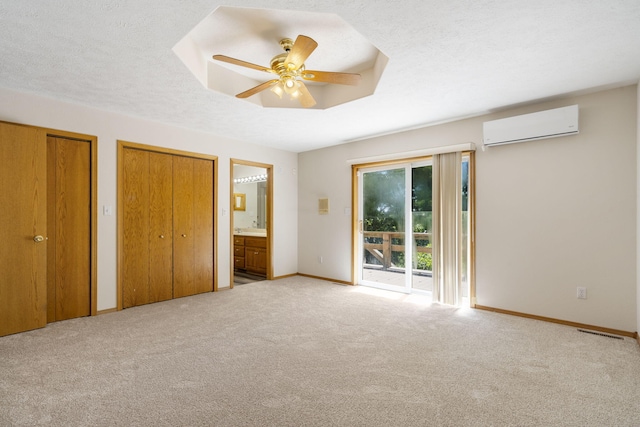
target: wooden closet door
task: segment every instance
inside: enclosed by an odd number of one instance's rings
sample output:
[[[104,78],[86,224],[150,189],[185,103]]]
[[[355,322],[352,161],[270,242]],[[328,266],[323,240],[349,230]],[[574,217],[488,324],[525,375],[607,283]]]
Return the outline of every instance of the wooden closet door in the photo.
[[[149,169],[150,184],[149,195],[149,224],[150,232],[149,237],[150,241],[149,250],[149,302],[157,302],[172,299],[173,295],[173,206],[173,160],[171,155],[159,153],[150,152]]]
[[[123,149],[123,243],[122,266],[123,308],[149,303],[149,232],[150,228],[149,217],[149,152],[135,149]]]
[[[175,155],[173,162],[173,204],[174,226],[174,298],[195,294],[194,271],[194,215],[193,211],[194,199],[194,159]]]
[[[0,123],[0,196],[0,336],[21,332],[46,326],[47,316],[47,246],[44,239],[47,235],[46,186],[47,178],[46,149],[46,134],[43,130],[22,126]],[[39,235],[44,240],[37,242],[34,238]]]
[[[50,322],[91,315],[91,256],[90,247],[91,225],[91,147],[89,142],[55,137],[47,137],[48,199],[47,205],[49,238],[47,242],[48,262],[47,280],[48,284],[48,311],[47,320]]]
[[[209,292],[213,291],[213,232],[213,161],[202,159],[194,159],[194,263],[194,287],[195,293]]]
[[[207,160],[176,156],[174,160],[174,196],[174,297],[179,297],[213,291],[213,161]]]

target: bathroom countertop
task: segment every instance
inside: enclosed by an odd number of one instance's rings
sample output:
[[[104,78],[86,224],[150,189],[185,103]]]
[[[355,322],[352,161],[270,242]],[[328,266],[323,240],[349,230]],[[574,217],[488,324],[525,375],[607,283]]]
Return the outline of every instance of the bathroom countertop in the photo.
[[[265,237],[267,236],[266,231],[264,232],[258,232],[250,231],[252,232],[246,231],[247,232],[243,231],[239,232],[234,232],[234,236],[244,237]]]

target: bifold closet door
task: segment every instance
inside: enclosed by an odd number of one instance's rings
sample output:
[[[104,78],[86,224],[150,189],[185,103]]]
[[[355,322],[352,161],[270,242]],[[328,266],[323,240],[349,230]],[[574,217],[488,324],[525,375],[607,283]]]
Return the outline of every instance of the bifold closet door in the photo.
[[[149,211],[150,207],[149,198],[149,166],[150,152],[132,149],[125,149],[123,153],[123,169],[124,173],[123,186],[123,243],[122,266],[123,303],[124,308],[145,304],[149,302],[149,240],[150,220]]]
[[[123,308],[171,299],[173,295],[172,239],[173,235],[173,203],[173,162],[172,155],[133,149],[125,149],[123,153],[124,169],[123,195],[124,228],[123,261]]]
[[[213,261],[214,257],[213,252],[213,161],[200,159],[194,159],[194,228],[196,232],[194,239],[194,287],[195,293],[213,292]]]
[[[156,302],[173,299],[173,246],[173,160],[171,155],[160,153],[150,152],[149,173],[150,178],[149,203],[149,302]]]
[[[175,156],[173,162],[173,181],[174,187],[173,202],[174,224],[174,298],[213,291],[213,161],[179,156]]]
[[[213,161],[150,151],[125,148],[123,152],[123,234],[121,278],[124,308],[212,291],[213,287]]]

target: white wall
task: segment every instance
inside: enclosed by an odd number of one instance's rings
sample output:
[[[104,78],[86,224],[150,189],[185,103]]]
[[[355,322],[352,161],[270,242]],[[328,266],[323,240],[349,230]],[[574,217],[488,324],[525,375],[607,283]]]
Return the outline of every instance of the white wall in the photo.
[[[216,237],[218,246],[217,263],[218,288],[228,287],[231,272],[230,239],[230,159],[234,158],[274,165],[274,244],[273,253],[274,275],[278,276],[297,273],[297,254],[295,250],[297,241],[297,154],[240,142],[159,123],[121,115],[29,94],[0,89],[0,120],[92,135],[98,137],[98,204],[99,208],[98,225],[98,311],[116,307],[116,216],[102,216],[102,205],[111,205],[116,213],[117,140],[121,140],[218,156],[218,227]]]
[[[350,156],[355,144],[348,144],[299,154],[299,237],[298,246],[299,272],[336,280],[351,281],[351,168],[344,161],[354,156]],[[318,214],[318,202],[320,198],[329,198],[329,214]],[[318,260],[322,257],[322,263]]]
[[[351,279],[351,220],[343,211],[350,207],[351,181],[349,159],[470,142],[481,143],[483,121],[575,104],[580,105],[580,135],[490,148],[486,152],[478,151],[476,180],[477,198],[476,270],[477,304],[486,306],[628,331],[636,331],[639,322],[636,307],[636,171],[637,89],[635,85],[617,89],[540,103],[497,113],[304,153],[299,155],[299,272],[345,281]],[[330,197],[332,209],[330,215],[320,216],[316,211],[318,197]],[[588,300],[576,300],[576,286],[588,287]],[[324,263],[318,263],[318,256],[323,256]]]

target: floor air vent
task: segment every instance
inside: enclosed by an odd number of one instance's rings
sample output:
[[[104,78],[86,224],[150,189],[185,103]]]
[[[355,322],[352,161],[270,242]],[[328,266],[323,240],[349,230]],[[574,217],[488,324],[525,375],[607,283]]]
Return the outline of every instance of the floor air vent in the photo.
[[[624,340],[624,338],[619,336],[611,335],[599,332],[591,331],[590,330],[578,329],[579,332],[595,335],[601,336],[614,339]]]

